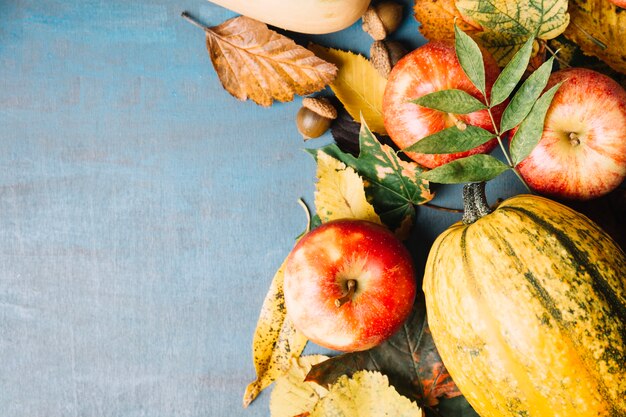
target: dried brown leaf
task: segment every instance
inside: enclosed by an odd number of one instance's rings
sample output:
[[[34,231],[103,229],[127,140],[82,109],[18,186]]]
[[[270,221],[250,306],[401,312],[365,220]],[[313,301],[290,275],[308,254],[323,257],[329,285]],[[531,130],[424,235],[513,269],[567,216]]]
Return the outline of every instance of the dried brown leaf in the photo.
[[[481,26],[467,17],[462,16],[456,6],[455,0],[415,0],[414,9],[414,14],[416,19],[420,24],[419,30],[425,38],[431,41],[453,41],[455,37],[454,34],[454,27],[455,21],[461,30],[471,35],[482,30]]]
[[[620,8],[606,0],[571,0],[569,4],[569,12],[571,16],[571,22],[566,31],[565,36],[580,46],[581,50],[586,54],[596,56],[615,70],[626,74],[626,52],[624,48],[626,41],[626,10]]]
[[[218,26],[205,29],[208,52],[222,84],[227,91],[239,100],[250,99],[261,106],[270,106],[274,100],[283,102],[291,101],[295,94],[304,95],[321,90],[334,79],[337,73],[337,67],[319,58],[306,48],[298,45],[292,40],[270,29],[263,23],[244,16],[240,16],[226,21]]]

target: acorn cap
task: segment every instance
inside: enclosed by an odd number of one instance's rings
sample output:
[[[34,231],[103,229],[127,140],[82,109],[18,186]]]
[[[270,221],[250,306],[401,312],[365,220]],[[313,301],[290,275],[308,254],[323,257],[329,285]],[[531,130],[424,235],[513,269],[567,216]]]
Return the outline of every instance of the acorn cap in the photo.
[[[335,108],[328,99],[321,97],[305,97],[302,101],[302,106],[310,110],[323,117],[333,120],[337,118],[337,112]]]
[[[373,6],[369,6],[365,12],[362,17],[362,29],[366,32],[375,40],[383,40],[387,36],[387,32],[383,23],[379,16],[378,12],[376,10]]]

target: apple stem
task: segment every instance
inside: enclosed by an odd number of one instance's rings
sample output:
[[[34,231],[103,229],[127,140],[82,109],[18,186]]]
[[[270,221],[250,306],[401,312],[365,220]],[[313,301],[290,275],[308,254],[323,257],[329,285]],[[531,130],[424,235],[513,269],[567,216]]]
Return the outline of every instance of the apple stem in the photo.
[[[458,118],[455,114],[449,113],[448,114],[449,116],[455,125],[459,130],[464,131],[466,128],[467,130],[467,124]]]
[[[357,282],[357,281],[353,279],[348,279],[346,285],[347,283],[347,288],[348,292],[343,296],[342,297],[335,300],[335,304],[338,308],[342,306],[344,304],[352,300],[352,298],[354,295],[356,290]]]
[[[186,10],[181,13],[181,17],[182,17],[195,26],[202,29],[206,31],[211,29],[209,27],[203,24],[197,19],[189,14]]]
[[[572,146],[576,146],[580,145],[581,142],[579,136],[574,132],[570,132],[568,136],[569,138],[570,143]]]

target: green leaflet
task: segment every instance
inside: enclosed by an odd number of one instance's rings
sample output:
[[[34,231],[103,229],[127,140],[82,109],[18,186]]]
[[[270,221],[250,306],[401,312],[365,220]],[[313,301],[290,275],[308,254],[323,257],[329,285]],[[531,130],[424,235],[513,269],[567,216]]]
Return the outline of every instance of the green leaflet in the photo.
[[[512,138],[510,146],[510,153],[514,165],[518,164],[529,155],[534,148],[539,142],[542,136],[545,118],[547,112],[554,96],[562,83],[558,83],[539,98],[526,118],[522,122]]]
[[[485,95],[485,72],[483,59],[481,50],[474,40],[468,35],[462,31],[459,27],[455,25],[455,43],[456,55],[463,70],[470,80],[483,95]]]
[[[403,152],[415,152],[427,154],[442,154],[462,152],[467,151],[483,144],[489,140],[495,137],[495,134],[479,127],[471,125],[467,125],[463,131],[456,126],[448,128],[426,137],[420,140],[414,144],[404,149]]]
[[[483,154],[477,154],[468,157],[459,159],[443,165],[422,174],[422,178],[434,183],[452,184],[487,181],[492,179],[509,169],[510,167],[492,156]]]
[[[448,113],[459,114],[466,114],[487,108],[486,105],[465,91],[456,89],[448,89],[439,91],[425,95],[414,100],[412,102],[421,106],[437,110]]]
[[[531,56],[534,37],[530,37],[523,46],[513,57],[500,74],[496,80],[491,91],[490,104],[493,107],[503,102],[507,99],[521,79],[528,65]]]
[[[534,72],[527,79],[521,86],[514,96],[502,115],[500,131],[505,132],[517,126],[528,114],[546,86],[552,70],[554,57],[552,57],[544,63]]]

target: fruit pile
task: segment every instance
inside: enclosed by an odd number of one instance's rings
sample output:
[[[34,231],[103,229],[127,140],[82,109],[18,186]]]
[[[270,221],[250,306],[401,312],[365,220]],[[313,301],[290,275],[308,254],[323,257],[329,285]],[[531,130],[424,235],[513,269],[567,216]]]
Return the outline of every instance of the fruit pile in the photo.
[[[549,197],[567,203],[596,199],[619,189],[626,177],[626,92],[623,85],[626,13],[621,2],[605,0],[549,0],[524,4],[502,0],[415,1],[415,13],[429,42],[409,53],[386,37],[400,25],[402,7],[392,2],[369,3],[357,0],[348,3],[346,13],[327,10],[327,28],[345,27],[363,14],[363,27],[373,38],[370,60],[352,53],[312,45],[306,51],[255,21],[244,19],[205,29],[212,60],[226,88],[239,99],[251,98],[261,105],[315,92],[328,83],[337,97],[306,96],[296,122],[305,140],[318,137],[330,127],[337,143],[310,150],[317,164],[315,212],[308,225],[274,278],[260,316],[252,346],[257,378],[246,390],[243,405],[248,405],[262,390],[276,381],[270,406],[273,417],[344,415],[468,416],[497,417],[626,416],[626,256],[622,248],[592,220]],[[416,207],[434,199],[430,183],[463,184],[464,218],[451,226],[433,243],[425,266],[416,264],[404,241],[414,230]],[[315,75],[280,80],[281,71],[268,71],[267,82],[235,85],[221,67],[228,58],[211,47],[229,38],[228,48],[241,48],[239,56],[256,53],[271,66],[280,52],[267,45],[280,44],[298,57],[290,64]],[[511,170],[530,192],[489,206],[484,183]],[[296,22],[251,6],[250,12],[258,19],[311,33],[323,30],[324,22]],[[301,355],[308,341],[342,353],[331,358]],[[303,0],[302,9],[321,14],[327,5],[315,0]],[[255,47],[238,46],[243,38]],[[237,37],[242,30],[257,36]],[[499,147],[502,157],[489,155]]]

